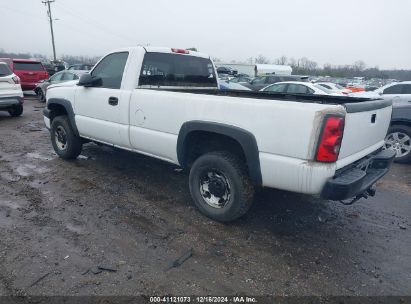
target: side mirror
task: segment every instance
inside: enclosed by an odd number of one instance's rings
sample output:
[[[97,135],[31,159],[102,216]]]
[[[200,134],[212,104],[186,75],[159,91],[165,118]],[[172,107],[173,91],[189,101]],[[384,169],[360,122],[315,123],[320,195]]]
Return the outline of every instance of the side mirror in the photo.
[[[90,87],[98,87],[102,85],[102,81],[101,77],[94,77],[90,74],[86,73],[88,74],[82,74],[77,85],[79,86]]]
[[[383,92],[381,92],[377,93],[381,96],[383,95]]]

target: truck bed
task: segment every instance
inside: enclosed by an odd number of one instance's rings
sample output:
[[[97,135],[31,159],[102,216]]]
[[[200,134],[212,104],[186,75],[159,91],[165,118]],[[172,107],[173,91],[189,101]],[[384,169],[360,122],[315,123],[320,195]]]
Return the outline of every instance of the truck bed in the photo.
[[[335,96],[304,94],[276,93],[268,92],[252,91],[230,90],[207,89],[197,88],[186,88],[182,89],[178,88],[163,88],[149,87],[151,88],[144,87],[144,89],[178,92],[184,93],[199,94],[234,97],[258,99],[279,100],[288,100],[298,102],[326,104],[335,104],[339,105],[346,104],[361,103],[366,101],[370,101],[383,100],[381,99],[363,97]]]

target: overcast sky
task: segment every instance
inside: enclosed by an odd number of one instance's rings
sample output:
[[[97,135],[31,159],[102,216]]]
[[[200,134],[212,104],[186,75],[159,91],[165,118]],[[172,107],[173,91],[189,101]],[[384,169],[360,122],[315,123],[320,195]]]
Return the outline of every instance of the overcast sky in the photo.
[[[225,61],[242,60],[262,54],[272,60],[283,55],[296,58],[305,56],[321,64],[350,64],[357,60],[363,60],[369,66],[378,66],[382,68],[411,68],[411,0],[342,0],[338,1],[322,0],[292,0],[280,1],[258,0],[143,0],[118,0],[114,1],[92,0],[56,0],[52,5],[53,18],[59,19],[54,22],[55,29],[57,57],[62,54],[95,56],[119,47],[141,44],[187,48],[192,47]],[[0,0],[0,15],[3,26],[0,38],[0,48],[8,51],[52,54],[51,41],[46,9],[40,0]]]

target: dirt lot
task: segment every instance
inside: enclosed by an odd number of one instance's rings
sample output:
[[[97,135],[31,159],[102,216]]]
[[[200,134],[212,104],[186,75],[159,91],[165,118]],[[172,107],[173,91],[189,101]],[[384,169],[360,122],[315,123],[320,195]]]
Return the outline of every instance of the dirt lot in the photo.
[[[348,207],[306,196],[271,190],[260,191],[250,212],[242,219],[230,224],[216,223],[200,215],[191,205],[187,183],[187,175],[170,164],[111,148],[88,143],[77,161],[64,161],[56,157],[51,146],[48,132],[42,121],[42,104],[27,98],[23,117],[13,118],[0,111],[0,294],[7,295],[120,295],[198,294],[231,295],[239,292],[250,295],[411,295],[411,165],[396,165],[379,185],[376,197]],[[179,267],[170,267],[173,261],[191,249],[193,254]]]

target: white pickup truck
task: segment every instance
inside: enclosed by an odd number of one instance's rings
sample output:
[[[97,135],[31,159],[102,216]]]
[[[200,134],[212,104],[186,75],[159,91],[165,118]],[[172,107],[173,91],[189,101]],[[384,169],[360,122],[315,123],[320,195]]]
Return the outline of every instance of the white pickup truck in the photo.
[[[103,57],[88,74],[82,75],[79,81],[69,82],[50,86],[47,95],[47,104],[44,110],[44,121],[51,134],[52,145],[59,156],[65,159],[76,158],[81,152],[83,143],[92,141],[151,156],[189,169],[189,186],[193,202],[204,215],[219,221],[231,221],[245,214],[253,201],[253,195],[255,187],[269,187],[307,194],[318,195],[325,199],[336,200],[365,197],[374,194],[373,184],[387,172],[394,157],[394,152],[382,149],[393,109],[390,101],[344,97],[297,94],[292,95],[264,92],[219,91],[215,67],[209,56],[201,53],[179,49],[138,46],[116,50]]]

